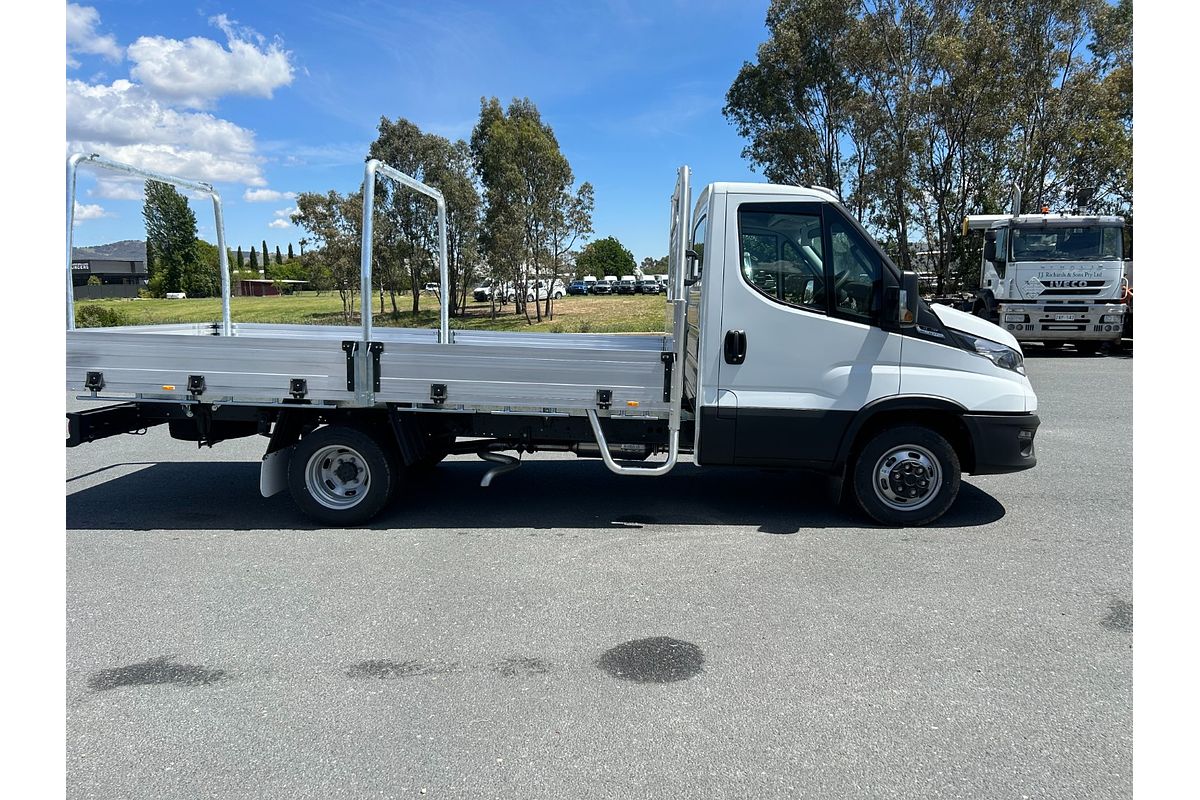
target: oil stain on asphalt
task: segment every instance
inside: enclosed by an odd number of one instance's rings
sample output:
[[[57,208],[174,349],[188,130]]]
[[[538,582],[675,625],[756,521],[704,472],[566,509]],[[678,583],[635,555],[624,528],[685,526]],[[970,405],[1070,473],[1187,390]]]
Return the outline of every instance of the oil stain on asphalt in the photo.
[[[97,672],[88,681],[88,687],[94,691],[102,691],[124,687],[155,685],[204,686],[211,685],[226,679],[228,675],[225,670],[207,668],[203,666],[173,663],[173,656],[160,656],[143,662]]]
[[[398,678],[447,674],[459,670],[459,665],[455,663],[432,662],[430,663],[413,660],[399,661],[380,659],[362,661],[351,666],[347,673],[348,677],[357,678]]]
[[[510,657],[492,663],[491,667],[503,677],[516,677],[521,675],[544,674],[549,671],[549,664],[540,658],[516,657]]]
[[[1133,632],[1133,617],[1132,604],[1128,601],[1115,597],[1109,604],[1109,613],[1101,620],[1100,624],[1107,629],[1125,632]]]
[[[653,637],[626,642],[604,652],[596,662],[596,666],[615,678],[641,683],[668,683],[689,679],[702,671],[705,659],[702,650],[694,644],[667,637]]]

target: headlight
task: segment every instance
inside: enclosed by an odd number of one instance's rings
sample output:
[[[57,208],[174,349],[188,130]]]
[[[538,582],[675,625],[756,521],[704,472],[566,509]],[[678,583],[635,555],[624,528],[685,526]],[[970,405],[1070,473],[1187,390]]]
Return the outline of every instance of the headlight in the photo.
[[[1102,323],[1119,323],[1123,321],[1123,315],[1119,314],[1106,314],[1102,316]]]
[[[955,330],[954,333],[963,339],[966,343],[975,353],[988,359],[998,366],[1025,375],[1025,370],[1023,364],[1023,356],[1020,352],[1002,344],[986,339]]]

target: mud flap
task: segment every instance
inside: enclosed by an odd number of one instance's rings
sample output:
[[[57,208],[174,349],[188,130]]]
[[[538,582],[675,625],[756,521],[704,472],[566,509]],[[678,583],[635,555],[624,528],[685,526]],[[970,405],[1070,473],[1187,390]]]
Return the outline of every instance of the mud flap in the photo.
[[[260,493],[264,498],[272,496],[287,489],[288,485],[287,474],[293,447],[286,447],[282,449],[268,454],[263,457],[260,472]]]

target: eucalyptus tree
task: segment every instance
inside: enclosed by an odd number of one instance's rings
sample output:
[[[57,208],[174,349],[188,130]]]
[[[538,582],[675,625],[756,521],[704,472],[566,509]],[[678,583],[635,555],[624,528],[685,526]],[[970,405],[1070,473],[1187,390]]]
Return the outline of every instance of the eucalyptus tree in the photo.
[[[485,205],[481,241],[496,283],[512,282],[519,310],[532,322],[525,297],[537,294],[533,287],[538,277],[552,282],[561,275],[573,243],[590,231],[593,196],[591,185],[585,183],[573,192],[574,176],[551,127],[544,122],[535,104],[527,98],[512,100],[506,111],[495,97],[481,100],[480,118],[472,134],[470,149],[484,191]],[[541,308],[535,301],[533,311],[539,322],[542,315]]]
[[[336,289],[341,299],[343,319],[346,324],[352,324],[355,297],[360,285],[362,212],[362,197],[359,193],[344,196],[332,190],[325,194],[301,193],[296,199],[297,213],[291,216],[292,222],[308,232],[307,243],[315,246],[301,256],[316,285]],[[364,308],[370,303],[369,298],[364,298]]]
[[[849,67],[852,30],[856,22],[851,5],[843,0],[774,0],[767,13],[766,26],[770,37],[758,47],[756,63],[745,62],[727,94],[724,112],[748,143],[742,153],[773,182],[800,185],[823,185],[841,196],[844,192],[843,144],[851,124],[851,101],[859,89]]]
[[[460,287],[465,287],[467,270],[477,259],[478,222],[480,201],[471,167],[469,149],[464,140],[452,143],[444,137],[424,132],[415,124],[405,119],[391,120],[381,117],[377,137],[370,147],[370,155],[440,191],[446,202],[447,230],[446,251],[450,282],[449,300],[452,314],[461,306]],[[390,223],[383,228],[388,234],[385,248],[389,251],[384,261],[397,261],[385,269],[394,293],[400,269],[407,271],[408,286],[412,291],[412,310],[415,315],[419,309],[420,288],[426,275],[436,275],[438,239],[436,206],[425,196],[381,179],[377,188],[378,208]]]

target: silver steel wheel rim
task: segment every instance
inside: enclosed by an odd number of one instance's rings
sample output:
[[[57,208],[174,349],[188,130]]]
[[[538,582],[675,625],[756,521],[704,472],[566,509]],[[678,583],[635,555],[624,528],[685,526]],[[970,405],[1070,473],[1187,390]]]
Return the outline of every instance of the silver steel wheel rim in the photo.
[[[319,449],[309,458],[305,471],[306,488],[311,496],[321,505],[332,510],[346,510],[359,504],[367,496],[371,477],[370,470],[363,456],[351,448],[339,445],[331,445]]]
[[[942,484],[942,471],[936,458],[926,449],[912,445],[904,445],[889,450],[878,461],[873,472],[874,491],[878,499],[891,509],[901,511],[913,511],[927,506],[937,496]]]

